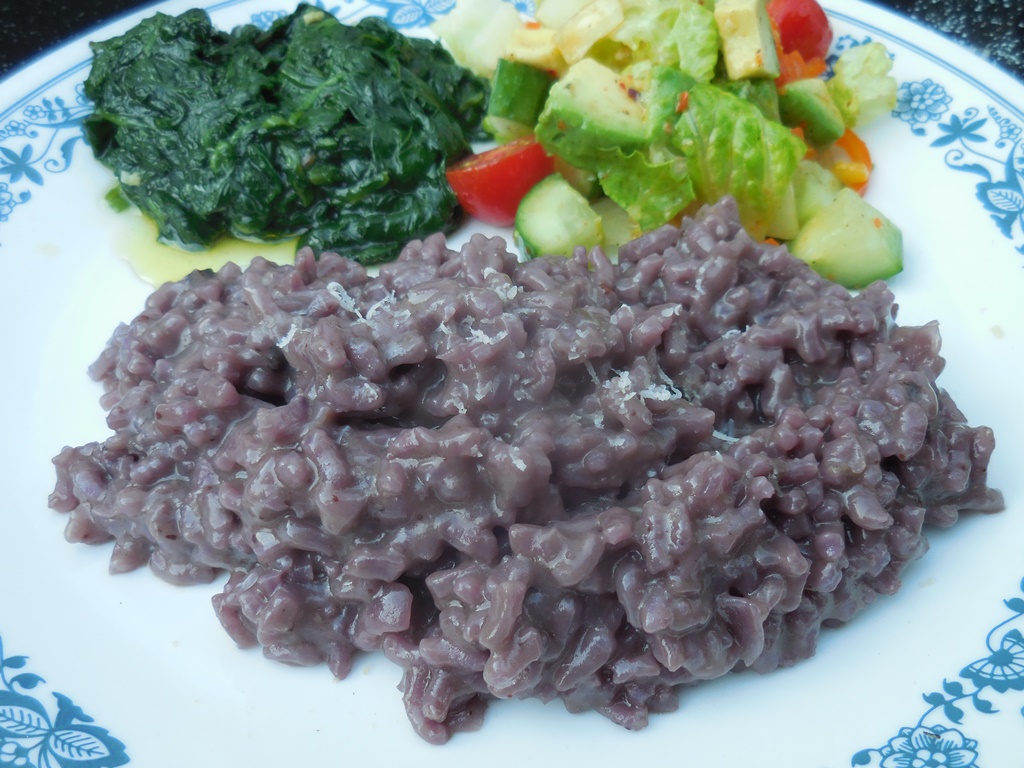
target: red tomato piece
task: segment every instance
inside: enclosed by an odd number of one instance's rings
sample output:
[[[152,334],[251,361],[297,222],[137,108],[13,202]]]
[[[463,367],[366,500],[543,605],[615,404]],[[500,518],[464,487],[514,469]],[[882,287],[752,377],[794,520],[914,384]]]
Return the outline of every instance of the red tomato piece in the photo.
[[[827,56],[833,37],[833,32],[823,9],[816,0],[770,0],[767,7],[768,13],[777,28],[781,46],[784,51],[798,51],[808,61],[817,58],[823,59]]]
[[[446,176],[460,203],[467,213],[483,222],[499,226],[512,225],[520,201],[535,184],[554,172],[554,161],[533,137],[529,136],[508,143],[465,159],[447,169]]]

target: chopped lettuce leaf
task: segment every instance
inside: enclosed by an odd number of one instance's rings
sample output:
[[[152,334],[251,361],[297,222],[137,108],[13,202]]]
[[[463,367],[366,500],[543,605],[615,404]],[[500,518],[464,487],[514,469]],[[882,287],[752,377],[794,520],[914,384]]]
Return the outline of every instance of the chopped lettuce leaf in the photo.
[[[623,0],[622,5],[624,21],[609,38],[626,46],[632,54],[633,59],[643,59],[655,64],[670,66],[678,62],[678,53],[672,40],[668,37],[667,32],[671,29],[678,14],[678,0]]]
[[[623,22],[609,37],[606,45],[599,46],[597,50],[608,65],[621,69],[634,62],[643,61],[656,66],[678,67],[698,80],[706,81],[711,79],[718,59],[719,49],[718,32],[713,13],[696,0],[622,0]]]
[[[553,86],[536,127],[536,138],[548,152],[577,168],[594,173],[605,194],[625,210],[644,229],[653,229],[669,221],[694,199],[693,187],[688,177],[686,160],[668,147],[674,123],[678,119],[680,98],[697,81],[676,68],[657,66],[643,74],[643,84],[631,76],[625,77],[594,61],[585,60],[575,64],[565,76]]]
[[[895,79],[888,74],[892,68],[892,62],[885,46],[877,41],[851,47],[842,54],[834,66],[834,76],[826,84],[848,127],[857,127],[893,110],[897,102],[897,84]]]
[[[684,96],[697,82],[692,77],[678,69],[667,67],[655,67],[648,75],[647,81],[642,88],[644,106],[646,115],[648,143],[652,145],[665,144],[680,114],[680,104],[688,97]]]
[[[718,59],[720,45],[718,31],[713,12],[700,3],[692,1],[679,4],[679,13],[671,33],[676,42],[679,55],[679,68],[699,81],[706,82],[712,79]]]
[[[797,165],[806,152],[806,145],[783,126],[766,119],[757,107],[712,85],[698,83],[689,92],[687,107],[681,114],[671,138],[674,146],[687,159],[689,173],[699,199],[714,201],[725,195],[731,195],[737,200],[743,225],[756,237],[763,237],[774,215],[785,200]]]
[[[684,158],[663,149],[653,149],[650,153],[634,152],[627,155],[620,153],[607,153],[599,177],[601,186],[607,196],[627,211],[632,219],[645,231],[654,229],[668,222],[684,209],[694,198],[693,186],[687,173],[687,165]]]
[[[713,84],[757,106],[765,117],[776,122],[781,122],[778,93],[774,80],[767,78],[750,78],[739,80],[730,80],[726,78],[721,80],[714,80]]]

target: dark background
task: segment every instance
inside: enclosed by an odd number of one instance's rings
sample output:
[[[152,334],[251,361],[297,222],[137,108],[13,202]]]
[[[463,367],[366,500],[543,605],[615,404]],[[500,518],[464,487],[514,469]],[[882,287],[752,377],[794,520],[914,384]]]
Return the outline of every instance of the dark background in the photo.
[[[874,0],[876,4],[896,9],[977,51],[1019,78],[1024,80],[1024,0]],[[153,3],[136,0],[0,0],[0,75],[27,62],[60,42],[102,24],[111,18]]]

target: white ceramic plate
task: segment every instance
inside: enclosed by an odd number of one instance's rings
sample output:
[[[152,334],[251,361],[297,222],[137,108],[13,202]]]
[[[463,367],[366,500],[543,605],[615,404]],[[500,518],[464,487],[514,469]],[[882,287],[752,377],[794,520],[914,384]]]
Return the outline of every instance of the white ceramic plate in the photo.
[[[829,0],[840,49],[873,38],[889,46],[901,88],[898,111],[864,132],[877,162],[869,199],[904,229],[906,270],[892,281],[904,325],[940,320],[948,366],[941,380],[973,423],[993,426],[998,440],[990,481],[1005,492],[1008,510],[994,516],[968,516],[952,530],[932,533],[932,552],[907,570],[902,591],[873,605],[845,629],[824,633],[815,659],[770,675],[738,674],[684,693],[677,713],[654,717],[647,730],[629,734],[596,715],[569,716],[558,703],[508,702],[491,706],[482,732],[459,735],[445,747],[429,747],[412,734],[397,690],[400,671],[379,655],[365,656],[346,681],[335,681],[325,668],[293,669],[237,649],[220,627],[208,601],[220,586],[175,588],[142,571],[113,578],[107,574],[108,547],[70,546],[63,541],[64,517],[46,509],[54,477],[50,459],[66,444],[81,444],[106,435],[98,389],[84,373],[117,323],[134,317],[149,289],[120,257],[132,233],[102,199],[112,180],[81,141],[79,121],[88,109],[80,93],[90,54],[83,37],[0,82],[0,309],[7,349],[0,378],[0,486],[4,490],[0,532],[0,765],[109,767],[126,761],[145,768],[192,766],[340,766],[372,758],[380,765],[620,765],[805,767],[844,765],[1019,767],[1024,739],[1024,549],[1023,412],[1020,406],[1024,364],[1024,86],[975,56],[895,15],[858,1]],[[346,20],[371,11],[413,28],[446,11],[451,0],[328,0],[327,8]],[[254,21],[265,25],[286,6],[274,0],[225,0],[209,7],[220,27]],[[101,40],[125,30],[145,15],[137,13],[91,35]],[[173,1],[158,7],[176,14],[193,3]]]

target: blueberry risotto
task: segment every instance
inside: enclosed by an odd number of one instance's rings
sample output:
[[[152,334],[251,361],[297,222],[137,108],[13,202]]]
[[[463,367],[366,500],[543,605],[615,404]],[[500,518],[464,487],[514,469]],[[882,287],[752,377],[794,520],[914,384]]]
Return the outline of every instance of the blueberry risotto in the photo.
[[[230,574],[214,605],[223,626],[241,646],[260,644],[268,657],[295,665],[321,663],[344,678],[357,652],[380,649],[404,670],[402,689],[410,720],[423,739],[437,743],[479,725],[489,699],[559,697],[570,712],[594,709],[629,729],[644,727],[650,713],[673,710],[679,688],[741,669],[770,670],[812,655],[821,627],[844,624],[878,595],[896,592],[903,568],[926,551],[925,525],[950,526],[963,510],[996,511],[1003,501],[985,482],[994,440],[989,428],[972,428],[935,380],[942,367],[937,326],[898,327],[892,294],[879,282],[855,297],[814,274],[781,247],[755,243],[742,229],[729,199],[675,228],[665,227],[624,246],[615,265],[599,251],[519,263],[501,240],[476,236],[457,253],[439,235],[410,245],[375,277],[338,255],[302,252],[293,268],[261,263],[193,275],[155,291],[140,316],[116,332],[90,373],[103,383],[111,437],[59,455],[51,507],[70,514],[66,536],[76,542],[114,541],[111,569],[119,573],[145,564],[173,583],[204,582]]]

